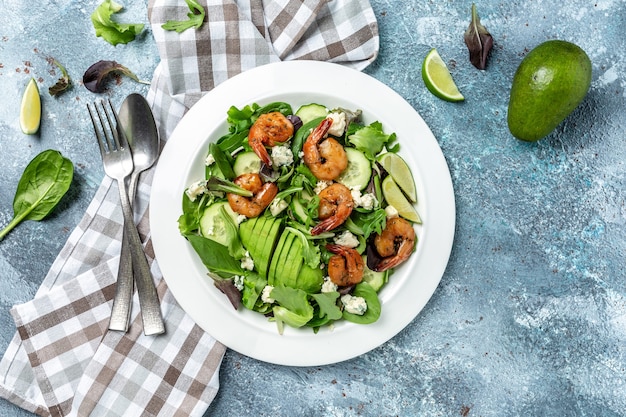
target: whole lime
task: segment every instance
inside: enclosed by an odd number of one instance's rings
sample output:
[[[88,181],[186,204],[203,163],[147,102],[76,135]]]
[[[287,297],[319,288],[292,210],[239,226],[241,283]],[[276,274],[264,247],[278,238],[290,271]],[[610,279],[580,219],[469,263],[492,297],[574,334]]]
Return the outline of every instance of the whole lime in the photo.
[[[582,49],[573,43],[559,40],[551,40],[543,43],[534,48],[521,62],[514,76],[511,89],[507,120],[510,132],[518,139],[526,141],[536,141],[548,135],[577,107],[584,98],[590,86],[592,69],[590,59]]]

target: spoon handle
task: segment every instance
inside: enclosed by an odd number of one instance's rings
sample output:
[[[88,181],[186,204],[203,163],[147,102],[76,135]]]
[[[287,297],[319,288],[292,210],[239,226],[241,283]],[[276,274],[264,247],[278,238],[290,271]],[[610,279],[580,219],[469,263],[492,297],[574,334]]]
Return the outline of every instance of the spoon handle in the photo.
[[[120,259],[116,283],[116,292],[113,303],[109,325],[109,330],[128,332],[130,317],[133,292],[134,288],[132,260],[129,247],[128,236],[124,226],[121,246]],[[138,176],[133,172],[130,178],[130,182],[128,196],[132,207],[133,201],[134,203],[136,187]]]
[[[122,241],[122,246],[120,256],[120,263],[118,271],[116,295],[114,299],[109,329],[126,332],[129,326],[130,312],[132,303],[133,285],[133,276],[135,276],[142,316],[144,335],[153,335],[160,334],[165,331],[160,308],[160,304],[156,290],[150,274],[146,263],[134,264],[128,235],[126,231],[129,226],[125,224]],[[134,201],[138,177],[138,172],[131,174],[128,196],[131,204]],[[131,227],[135,227],[134,222],[131,215],[130,220],[125,217],[125,223],[130,221]]]

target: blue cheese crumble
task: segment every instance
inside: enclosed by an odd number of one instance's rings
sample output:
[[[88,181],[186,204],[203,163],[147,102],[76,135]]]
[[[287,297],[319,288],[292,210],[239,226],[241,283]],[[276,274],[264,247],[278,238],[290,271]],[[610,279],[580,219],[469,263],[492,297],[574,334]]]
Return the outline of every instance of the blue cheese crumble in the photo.
[[[330,277],[325,277],[324,280],[321,290],[322,293],[327,293],[337,291],[338,287],[337,285],[332,282],[329,278]]]
[[[365,300],[363,297],[353,296],[349,294],[341,296],[341,301],[344,307],[345,311],[352,314],[361,315],[365,314],[367,310],[367,305]]]
[[[201,180],[195,182],[189,186],[185,192],[186,193],[188,197],[192,202],[196,200],[197,197],[207,192],[208,190],[206,184],[206,180]]]
[[[264,287],[264,288],[261,295],[261,300],[265,303],[273,304],[275,301],[271,296],[271,291],[275,288],[272,286],[268,285]]]
[[[333,239],[336,244],[339,245],[351,248],[355,248],[359,245],[359,241],[357,237],[349,231],[347,230],[336,236]]]
[[[288,207],[288,204],[284,199],[280,198],[274,198],[270,204],[270,207],[269,207],[271,214],[275,217]]]
[[[328,134],[337,137],[342,137],[346,129],[346,117],[345,113],[341,112],[334,112],[329,114],[328,114],[327,118],[329,118],[332,120],[332,124],[329,130],[328,129]]]
[[[244,287],[244,276],[238,276],[238,275],[233,277],[233,283],[235,286],[239,291],[243,291]]]
[[[248,251],[246,251],[244,256],[241,260],[241,267],[244,269],[252,271],[254,268],[254,262],[250,255]]]
[[[272,146],[271,158],[274,165],[278,167],[283,166],[292,165],[294,161],[293,154],[289,146]]]

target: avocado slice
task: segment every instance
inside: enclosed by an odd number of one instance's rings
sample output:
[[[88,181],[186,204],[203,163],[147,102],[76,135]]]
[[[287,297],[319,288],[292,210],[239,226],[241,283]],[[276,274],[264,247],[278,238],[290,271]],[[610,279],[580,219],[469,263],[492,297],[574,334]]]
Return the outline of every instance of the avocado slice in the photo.
[[[294,237],[289,252],[283,257],[279,265],[282,265],[281,270],[283,274],[283,281],[284,285],[294,288],[297,288],[298,273],[303,263],[302,252],[302,244],[300,239],[293,233]]]
[[[267,233],[271,227],[271,222],[269,218],[263,217],[257,217],[257,221],[252,231],[252,239],[251,248],[254,252],[253,258],[256,262],[261,249],[263,246],[264,240],[266,237]],[[252,254],[252,250],[250,253]]]
[[[273,258],[276,258],[276,266],[274,272],[274,286],[279,285],[287,286],[291,286],[286,278],[287,278],[285,268],[285,260],[288,256],[292,245],[295,239],[295,236],[287,231],[284,231],[282,235],[286,236],[279,254],[275,253]]]
[[[279,282],[276,281],[276,273],[279,262],[280,257],[283,251],[283,250],[288,251],[290,247],[291,243],[293,239],[293,235],[287,232],[283,232],[280,236],[274,252],[270,261],[270,267],[268,273],[268,285],[276,286]],[[288,240],[289,238],[289,242],[285,242]]]
[[[277,241],[282,228],[282,219],[272,219],[267,221],[271,226],[264,239],[259,239],[259,246],[260,244],[259,254],[258,271],[265,279],[268,274],[268,268],[270,264],[270,260],[273,253],[277,247]]]
[[[253,231],[259,218],[252,218],[242,222],[239,226],[239,233],[240,239],[244,247],[250,252],[255,241],[253,238]]]
[[[323,271],[319,268],[311,268],[308,264],[303,264],[298,274],[297,281],[297,288],[311,294],[320,292],[323,282]]]

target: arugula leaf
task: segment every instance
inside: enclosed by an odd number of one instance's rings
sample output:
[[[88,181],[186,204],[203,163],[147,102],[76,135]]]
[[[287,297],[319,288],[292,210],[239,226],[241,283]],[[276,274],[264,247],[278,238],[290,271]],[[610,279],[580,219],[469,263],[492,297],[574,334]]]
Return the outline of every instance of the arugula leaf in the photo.
[[[33,220],[38,221],[44,219],[55,207],[70,187],[73,177],[73,165],[70,160],[62,156],[60,152],[52,150],[46,150],[35,157],[26,167],[18,184],[13,204],[14,215],[12,220],[4,229],[0,230],[0,241],[4,238],[9,232],[23,220]]]
[[[354,234],[362,235],[367,240],[371,234],[375,232],[381,234],[386,224],[386,213],[384,209],[378,209],[371,212],[363,212],[355,210],[349,219],[345,223],[346,227]]]
[[[199,256],[204,265],[211,271],[223,278],[229,278],[235,275],[244,275],[245,272],[241,266],[240,262],[231,256],[227,247],[212,240],[199,235],[191,234],[186,234],[185,236]]]
[[[175,31],[178,33],[180,33],[190,28],[194,27],[198,29],[202,26],[205,16],[205,10],[197,1],[193,0],[185,0],[190,10],[191,11],[187,14],[188,20],[179,21],[173,20],[169,20],[161,26],[164,30]]]
[[[136,36],[143,30],[145,24],[119,23],[112,20],[112,15],[121,11],[123,7],[113,0],[104,0],[96,9],[91,16],[92,23],[95,29],[96,36],[101,37],[114,46],[120,43],[126,44],[134,40]]]

